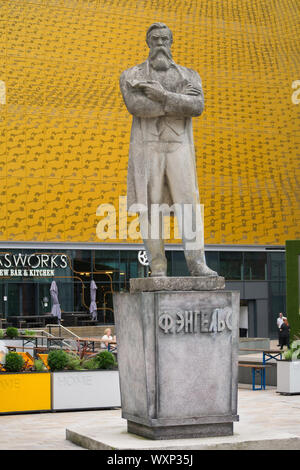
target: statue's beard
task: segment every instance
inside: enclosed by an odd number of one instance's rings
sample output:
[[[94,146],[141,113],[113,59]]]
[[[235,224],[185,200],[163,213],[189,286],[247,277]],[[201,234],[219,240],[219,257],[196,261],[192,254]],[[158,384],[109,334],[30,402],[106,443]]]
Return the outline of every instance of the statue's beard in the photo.
[[[152,67],[156,70],[165,70],[169,69],[173,61],[172,59],[172,55],[170,49],[167,48],[162,46],[150,50],[149,56],[149,60]]]

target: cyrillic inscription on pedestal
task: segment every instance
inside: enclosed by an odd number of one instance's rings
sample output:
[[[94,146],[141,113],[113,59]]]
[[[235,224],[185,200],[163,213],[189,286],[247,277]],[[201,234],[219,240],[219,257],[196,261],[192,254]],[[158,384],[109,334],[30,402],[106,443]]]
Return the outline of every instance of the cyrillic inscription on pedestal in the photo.
[[[164,311],[159,314],[158,321],[159,327],[166,333],[174,333],[176,334],[181,332],[186,333],[210,333],[221,332],[226,328],[232,330],[231,318],[232,316],[232,309],[225,307],[227,308],[204,309],[200,311],[199,310],[195,311]]]

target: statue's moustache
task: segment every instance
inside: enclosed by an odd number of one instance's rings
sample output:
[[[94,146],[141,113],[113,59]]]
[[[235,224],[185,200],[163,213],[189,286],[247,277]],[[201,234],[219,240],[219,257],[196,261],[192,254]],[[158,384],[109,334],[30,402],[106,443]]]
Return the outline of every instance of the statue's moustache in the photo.
[[[151,49],[150,52],[150,58],[152,59],[156,58],[159,53],[163,53],[165,56],[171,60],[172,59],[172,55],[170,49],[166,47],[162,46],[158,46],[156,47]]]

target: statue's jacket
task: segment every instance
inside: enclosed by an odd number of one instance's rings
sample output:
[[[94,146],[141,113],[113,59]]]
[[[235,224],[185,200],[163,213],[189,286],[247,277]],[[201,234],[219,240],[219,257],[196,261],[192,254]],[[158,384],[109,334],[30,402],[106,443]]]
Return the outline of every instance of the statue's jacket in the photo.
[[[148,99],[143,92],[135,87],[136,83],[149,80],[149,64],[148,60],[143,63],[133,67],[123,72],[120,78],[120,86],[124,101],[129,112],[133,117],[130,142],[127,183],[127,203],[128,209],[134,204],[141,204],[147,207],[148,201],[147,189],[148,185],[147,168],[147,159],[152,157],[146,152],[147,142],[160,142],[164,135],[180,145],[184,143],[185,158],[192,159],[194,169],[195,187],[198,188],[197,181],[192,124],[192,117],[200,116],[204,108],[204,99],[201,80],[197,72],[191,69],[175,64],[178,78],[175,85],[176,92],[168,92],[164,104]],[[164,195],[164,200],[160,202],[171,206],[174,202],[166,184]],[[200,92],[196,95],[188,95],[188,84]]]

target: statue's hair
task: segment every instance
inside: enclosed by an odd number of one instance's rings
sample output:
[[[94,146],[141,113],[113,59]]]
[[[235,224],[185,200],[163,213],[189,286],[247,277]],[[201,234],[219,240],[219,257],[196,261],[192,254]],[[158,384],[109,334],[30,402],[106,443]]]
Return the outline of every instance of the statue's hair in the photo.
[[[159,22],[155,23],[154,23],[148,28],[146,36],[146,41],[149,47],[149,37],[151,32],[155,29],[167,29],[170,37],[171,45],[173,41],[173,36],[172,32],[169,27],[166,24]]]

